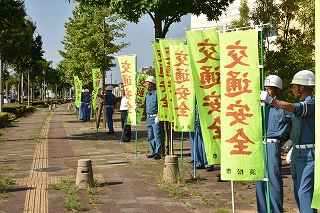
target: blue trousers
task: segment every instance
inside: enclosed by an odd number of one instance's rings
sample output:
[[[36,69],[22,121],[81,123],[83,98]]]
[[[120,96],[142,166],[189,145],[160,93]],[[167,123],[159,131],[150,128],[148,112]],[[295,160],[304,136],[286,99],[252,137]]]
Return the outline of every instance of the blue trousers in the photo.
[[[89,103],[83,103],[83,119],[82,120],[86,121],[90,121],[90,112]]]
[[[155,117],[150,117],[148,115],[146,120],[148,135],[148,139],[150,147],[150,155],[161,154],[161,127],[160,123],[158,124],[155,123]]]
[[[189,135],[190,139],[191,155],[191,159],[195,161],[196,163],[196,167],[203,167],[201,166],[209,167],[207,161],[204,145],[202,134],[200,126],[197,126],[196,128],[196,132],[190,132]],[[196,134],[197,132],[197,136],[196,140],[197,142],[196,146],[194,146],[194,141]],[[194,148],[195,147],[195,151]]]
[[[81,102],[79,108],[79,119],[82,120],[84,119],[84,104],[85,103]]]
[[[281,174],[281,168],[282,164],[281,159],[281,147],[279,143],[267,143],[268,157],[268,169],[270,192],[270,206],[271,212],[276,213],[283,213],[283,182]],[[256,195],[258,211],[260,213],[268,213],[267,206],[267,198],[268,200],[267,191],[267,183],[264,181],[256,181]],[[266,168],[265,171],[266,174]]]
[[[107,125],[110,133],[114,133],[113,122],[112,115],[113,117],[114,108],[112,107],[106,107],[106,115]]]
[[[293,149],[291,157],[291,163],[290,170],[293,182],[295,200],[301,213],[316,213],[318,210],[311,208],[312,199],[313,195],[314,187],[314,162],[315,158],[314,147],[309,149]]]

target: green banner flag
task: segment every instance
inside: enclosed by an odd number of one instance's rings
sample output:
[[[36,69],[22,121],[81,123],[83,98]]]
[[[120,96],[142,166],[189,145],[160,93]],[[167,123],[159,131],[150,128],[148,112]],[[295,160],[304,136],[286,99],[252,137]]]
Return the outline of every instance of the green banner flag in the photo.
[[[75,103],[77,107],[79,107],[81,103],[82,87],[82,81],[77,77],[79,76],[74,76],[74,82],[75,88],[76,98]]]
[[[153,42],[153,47],[155,62],[155,73],[157,89],[158,112],[158,116],[159,120],[163,121],[167,121],[168,119],[168,101],[167,97],[166,90],[167,85],[164,82],[164,67],[162,61],[163,61],[159,43],[155,42]]]
[[[93,87],[92,96],[92,103],[93,109],[97,109],[98,106],[97,101],[97,96],[99,89],[99,87],[101,79],[101,75],[100,68],[92,68]]]
[[[320,99],[319,93],[320,95],[320,57],[320,1],[318,0],[319,1],[315,1],[315,68],[316,83],[315,100],[315,106],[319,106],[320,104],[319,97]],[[312,208],[319,209],[320,209],[320,179],[319,181],[320,173],[320,140],[319,133],[317,130],[315,133],[315,147],[318,149],[315,149],[315,164],[314,169],[315,167],[314,176],[314,191],[312,203]],[[319,107],[315,109],[315,118],[320,118],[319,117],[320,113]],[[315,124],[315,129],[319,130],[320,126],[320,122],[316,119]]]
[[[172,78],[171,84],[173,93],[172,94],[173,109],[174,121],[174,131],[183,132],[187,132],[194,131],[195,115],[195,91],[193,87],[193,82],[190,66],[187,45],[183,44],[169,44],[170,52],[171,80]]]
[[[126,56],[119,56],[117,57],[120,68],[120,72],[122,77],[123,85],[124,85],[125,93],[126,98],[128,107],[128,115],[127,122],[128,124],[138,126],[137,117],[141,109],[137,110],[135,110],[136,98],[136,78],[135,80],[136,73],[136,63],[137,57],[136,55],[132,55],[128,56],[124,55]]]
[[[159,84],[157,84],[157,91],[163,90],[163,88],[164,84],[166,89],[165,89],[167,100],[168,105],[167,116],[167,121],[172,122],[174,121],[173,111],[172,94],[172,90],[171,86],[172,80],[171,81],[170,61],[170,53],[169,44],[174,44],[178,43],[182,44],[185,42],[182,40],[164,39],[160,39],[159,41],[161,56],[162,54],[163,73],[163,77],[164,81]]]
[[[225,33],[221,33],[219,38],[220,48],[221,90],[221,179],[226,180],[261,180],[264,176],[264,165],[262,147],[262,121],[260,101],[260,77],[258,47],[258,34],[257,30],[248,30],[246,31],[238,31]]]
[[[194,84],[201,128],[208,165],[216,164],[220,164],[221,159],[220,144],[221,140],[220,123],[220,107],[221,103],[220,96],[220,71],[219,40],[217,31],[212,29],[208,29],[206,30],[195,30],[187,32],[187,40],[190,62]]]

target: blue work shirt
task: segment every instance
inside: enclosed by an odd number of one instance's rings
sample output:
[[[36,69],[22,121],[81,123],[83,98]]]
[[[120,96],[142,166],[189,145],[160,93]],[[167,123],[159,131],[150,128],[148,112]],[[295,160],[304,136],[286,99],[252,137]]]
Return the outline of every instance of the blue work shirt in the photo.
[[[112,106],[112,107],[114,106],[116,97],[115,96],[113,93],[106,93],[104,96],[104,100],[105,100],[104,104],[108,106]]]
[[[91,95],[89,94],[85,94],[83,97],[83,102],[86,103],[90,103],[91,97]]]
[[[296,110],[293,117],[292,129],[290,138],[292,141],[294,145],[305,144],[314,144],[315,142],[315,101],[314,97],[310,95],[305,98],[305,99],[298,103],[294,103]]]
[[[290,123],[292,119],[293,113],[285,111],[285,110],[272,106],[268,104],[266,107],[267,130],[267,138],[277,139],[281,140],[285,140],[286,138],[285,137],[288,129],[289,123]]]
[[[146,104],[146,113],[150,115],[157,114],[158,114],[158,110],[157,97],[157,92],[156,90],[152,90],[151,92],[148,91],[146,95],[145,106]]]

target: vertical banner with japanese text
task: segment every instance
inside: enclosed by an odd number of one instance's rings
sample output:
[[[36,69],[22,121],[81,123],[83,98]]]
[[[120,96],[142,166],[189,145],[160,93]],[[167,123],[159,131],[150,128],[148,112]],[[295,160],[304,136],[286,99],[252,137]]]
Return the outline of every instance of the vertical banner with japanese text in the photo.
[[[137,86],[136,92],[137,90],[136,97],[136,103],[140,104],[140,105],[144,103],[145,101],[147,90],[145,86],[145,80],[148,76],[148,74],[138,73],[136,79],[136,88]],[[136,126],[140,126],[144,110],[143,108],[139,108],[135,111],[137,111],[137,115]],[[130,122],[130,116],[129,119],[127,122]]]
[[[187,132],[194,131],[195,113],[195,91],[193,87],[193,82],[190,66],[187,45],[183,44],[169,44],[170,52],[171,78],[172,95],[174,122],[174,130],[180,132]]]
[[[92,68],[93,87],[92,96],[92,105],[93,109],[97,109],[98,106],[97,101],[97,96],[99,89],[100,82],[101,78],[101,75],[100,68]]]
[[[245,31],[238,31],[225,33],[221,33],[219,37],[220,45],[221,93],[221,179],[226,180],[261,180],[264,176],[264,165],[262,147],[262,122],[260,100],[260,77],[258,47],[258,32],[255,30],[247,30]]]
[[[74,80],[75,90],[76,98],[75,103],[77,107],[79,107],[81,103],[82,87],[82,81],[77,77],[79,76],[74,76]]]
[[[315,68],[316,84],[315,99],[315,103],[316,107],[320,105],[320,99],[319,101],[320,95],[320,41],[320,1],[315,1]],[[318,177],[319,178],[314,178],[315,183],[314,184],[314,191],[312,203],[312,208],[320,209],[320,178],[319,180],[320,174],[320,141],[319,132],[320,131],[315,131],[315,166],[314,177]],[[315,109],[315,118],[319,118],[320,114],[319,106]],[[318,119],[316,119],[315,124],[315,130],[319,130],[320,126],[320,123]]]
[[[213,29],[207,29],[205,30],[196,30],[188,31],[186,35],[193,81],[195,90],[201,128],[207,160],[209,165],[216,164],[220,164],[221,157],[220,146],[221,135],[220,128],[220,113],[221,109],[220,90],[220,67],[219,44],[219,40],[218,33]]]
[[[128,108],[128,117],[127,121],[130,120],[130,124],[132,125],[136,125],[136,112],[135,108],[136,98],[136,83],[135,79],[136,71],[136,55],[132,55],[128,56],[127,55],[123,56],[117,56],[118,61],[122,78],[123,85],[125,90],[125,94],[127,102]]]
[[[162,61],[162,56],[160,48],[160,44],[156,42],[153,42],[153,47],[155,62],[155,73],[157,89],[158,109],[158,116],[159,120],[163,121],[167,121],[168,109],[168,103],[166,91],[166,87],[167,87],[164,82],[164,67]]]
[[[165,86],[166,90],[165,89],[167,100],[168,106],[167,117],[166,121],[172,122],[174,121],[173,112],[172,93],[171,83],[172,83],[170,67],[170,53],[169,44],[174,44],[178,43],[182,44],[185,42],[182,40],[164,39],[160,39],[159,42],[162,59],[164,77],[164,81],[163,82]],[[158,85],[160,89],[163,85],[161,85],[163,84],[157,85],[157,92],[158,90]]]

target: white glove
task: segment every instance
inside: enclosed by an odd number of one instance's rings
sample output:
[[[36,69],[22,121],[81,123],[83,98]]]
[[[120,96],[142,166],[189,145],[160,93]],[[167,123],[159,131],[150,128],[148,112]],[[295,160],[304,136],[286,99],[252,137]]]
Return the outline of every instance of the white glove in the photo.
[[[88,105],[88,109],[92,108],[90,107],[92,106]]]
[[[293,148],[291,148],[287,154],[286,156],[286,160],[290,165],[291,160],[291,156]]]
[[[137,103],[135,105],[135,109],[140,108],[141,105]]]
[[[268,93],[269,92],[264,91],[261,91],[260,95],[260,99],[265,102],[269,104],[272,104],[270,103],[274,100],[273,99]]]
[[[157,115],[155,118],[155,123],[158,124],[159,124],[160,120],[159,122],[159,119]]]

